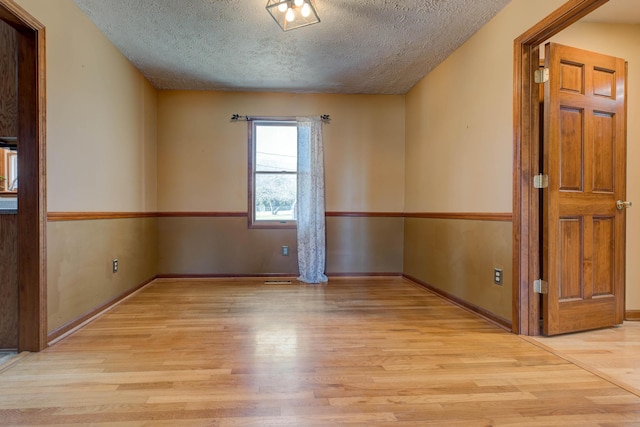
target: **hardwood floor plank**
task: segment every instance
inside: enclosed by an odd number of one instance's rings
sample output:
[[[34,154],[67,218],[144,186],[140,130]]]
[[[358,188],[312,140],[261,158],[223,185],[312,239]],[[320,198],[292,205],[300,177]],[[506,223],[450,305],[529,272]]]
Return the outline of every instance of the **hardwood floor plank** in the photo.
[[[395,278],[332,278],[328,285],[265,285],[262,280],[163,280],[154,282],[81,329],[40,353],[27,355],[0,373],[0,425],[135,426],[475,426],[581,426],[636,425],[640,424],[640,398],[577,365],[504,330],[403,279]]]
[[[640,322],[634,321],[625,321],[623,325],[609,328],[553,337],[531,337],[527,339],[575,364],[595,373],[601,377],[613,382],[640,397],[640,336]]]

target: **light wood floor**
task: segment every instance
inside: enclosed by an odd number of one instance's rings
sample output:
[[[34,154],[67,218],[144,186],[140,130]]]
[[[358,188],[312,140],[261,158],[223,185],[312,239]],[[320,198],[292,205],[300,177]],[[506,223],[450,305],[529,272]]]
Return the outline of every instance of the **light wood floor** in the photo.
[[[640,396],[640,322],[625,322],[623,325],[604,329],[552,337],[539,337],[531,338],[532,341],[570,361],[591,371],[619,385]]]
[[[408,281],[393,279],[332,279],[328,286],[294,285],[266,285],[256,281],[156,281],[84,328],[40,354],[28,354],[0,373],[0,425],[191,426],[640,426],[640,398],[602,378],[446,302]]]

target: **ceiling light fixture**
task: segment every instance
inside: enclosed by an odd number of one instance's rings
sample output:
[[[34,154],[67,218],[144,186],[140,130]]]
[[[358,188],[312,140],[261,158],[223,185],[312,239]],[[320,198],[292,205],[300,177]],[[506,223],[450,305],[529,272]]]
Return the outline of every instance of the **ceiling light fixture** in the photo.
[[[267,10],[282,29],[284,31],[294,29],[321,22],[313,0],[268,0],[266,7]]]

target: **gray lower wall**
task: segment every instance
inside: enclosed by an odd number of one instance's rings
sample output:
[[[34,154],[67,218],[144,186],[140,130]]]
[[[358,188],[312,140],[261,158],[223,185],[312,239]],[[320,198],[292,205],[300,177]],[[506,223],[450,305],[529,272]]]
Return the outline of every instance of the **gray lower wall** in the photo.
[[[47,280],[48,332],[75,320],[154,277],[157,269],[157,239],[156,218],[129,218],[125,219],[106,219],[47,222]],[[112,258],[119,259],[119,270],[116,274],[112,272]]]
[[[403,241],[404,219],[392,217],[328,217],[326,222],[327,234],[327,273],[402,273],[403,265]]]
[[[415,278],[510,321],[512,317],[512,222],[451,219],[406,218],[404,236],[404,274]],[[493,268],[502,268],[504,279],[501,287],[493,283]]]
[[[52,331],[84,315],[157,275],[206,275],[297,274],[296,233],[294,229],[249,229],[245,217],[162,217],[120,219],[61,221],[49,222],[47,226],[48,288],[48,331]],[[344,217],[327,217],[327,274],[334,274],[398,274],[403,273],[433,286],[511,321],[512,291],[512,227],[511,222],[387,217]],[[493,267],[503,268],[505,281],[502,286],[493,285]],[[120,271],[114,275],[111,270],[112,258],[119,258]],[[281,246],[289,246],[290,256],[281,256]]]
[[[170,217],[158,219],[158,275],[238,275],[275,273],[293,274],[297,271],[296,248],[296,229],[248,229],[246,217]],[[290,256],[281,256],[281,246],[289,246]]]
[[[297,256],[296,233],[295,229],[248,229],[246,217],[166,217],[158,219],[158,241],[159,255],[158,274],[163,275],[240,275],[263,274],[297,274]],[[327,273],[402,273],[402,262],[403,218],[362,217],[328,217],[326,221],[327,237]],[[290,256],[281,255],[281,246],[289,246]]]

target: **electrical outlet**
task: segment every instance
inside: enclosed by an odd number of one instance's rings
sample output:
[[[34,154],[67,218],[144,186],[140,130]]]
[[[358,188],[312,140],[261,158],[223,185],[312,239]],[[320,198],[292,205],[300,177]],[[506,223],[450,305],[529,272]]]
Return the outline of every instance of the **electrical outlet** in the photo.
[[[503,270],[498,268],[494,268],[494,284],[499,285],[501,286],[503,283]]]
[[[289,247],[287,246],[282,246],[281,251],[282,255],[284,256],[288,256],[289,254]]]
[[[113,259],[112,264],[112,272],[114,273],[118,272],[119,264],[117,257],[116,259]]]

